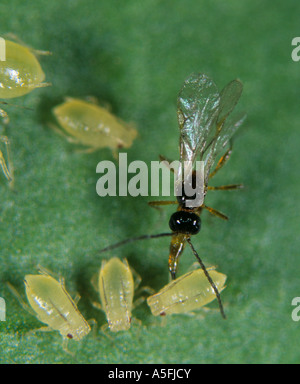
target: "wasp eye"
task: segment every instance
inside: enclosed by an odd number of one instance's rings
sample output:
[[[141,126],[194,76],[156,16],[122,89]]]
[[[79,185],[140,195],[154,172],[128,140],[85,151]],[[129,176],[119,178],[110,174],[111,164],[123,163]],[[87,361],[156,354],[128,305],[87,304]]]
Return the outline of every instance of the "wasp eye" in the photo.
[[[193,235],[198,233],[200,231],[201,225],[201,220],[199,216],[194,213],[190,212],[183,211],[179,211],[174,213],[173,213],[170,219],[169,224],[170,229],[174,232]]]

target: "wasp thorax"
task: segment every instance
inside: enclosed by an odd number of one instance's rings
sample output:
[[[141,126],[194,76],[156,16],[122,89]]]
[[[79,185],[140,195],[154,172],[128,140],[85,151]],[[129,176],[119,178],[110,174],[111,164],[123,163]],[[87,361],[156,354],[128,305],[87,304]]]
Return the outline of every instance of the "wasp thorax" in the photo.
[[[201,221],[200,217],[196,214],[191,212],[182,211],[178,211],[174,213],[173,213],[170,219],[169,224],[170,229],[174,232],[189,234],[193,235],[198,233],[200,231],[201,225]]]

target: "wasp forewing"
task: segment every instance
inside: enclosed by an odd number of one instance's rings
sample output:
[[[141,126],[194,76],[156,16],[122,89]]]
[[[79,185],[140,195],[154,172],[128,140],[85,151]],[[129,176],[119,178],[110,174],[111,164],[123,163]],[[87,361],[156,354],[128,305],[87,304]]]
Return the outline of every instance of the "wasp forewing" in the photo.
[[[178,120],[180,131],[180,166],[178,171],[176,185],[178,189],[182,187],[183,174],[186,175],[186,171],[191,172],[195,165],[197,158],[204,163],[204,174],[201,178],[204,185],[204,195],[206,192],[208,181],[209,172],[217,156],[228,143],[233,135],[245,119],[245,114],[229,120],[227,118],[234,108],[238,101],[241,95],[243,86],[239,80],[232,80],[220,93],[213,80],[204,74],[195,73],[188,77],[185,81],[178,97]],[[203,198],[199,205],[203,203],[204,197]]]

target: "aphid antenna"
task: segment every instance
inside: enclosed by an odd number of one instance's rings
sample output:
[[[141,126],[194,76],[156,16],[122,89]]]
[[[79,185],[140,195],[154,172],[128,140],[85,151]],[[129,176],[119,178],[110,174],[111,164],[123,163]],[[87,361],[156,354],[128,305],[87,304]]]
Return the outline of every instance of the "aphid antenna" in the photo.
[[[0,103],[8,106],[11,106],[19,108],[28,110],[32,111],[35,109],[28,107],[16,104],[9,103],[1,100]]]
[[[226,317],[221,299],[220,294],[215,284],[209,274],[199,255],[198,254],[193,245],[190,238],[187,238],[187,241],[191,248],[193,253],[198,261],[205,275],[214,291],[216,295],[218,302],[221,314],[224,319],[226,319]]]
[[[150,235],[144,235],[137,237],[130,238],[114,244],[104,248],[97,252],[102,253],[103,253],[122,246],[136,241],[143,240],[152,239],[162,237],[168,237],[174,235],[174,232],[170,233],[165,233]]]

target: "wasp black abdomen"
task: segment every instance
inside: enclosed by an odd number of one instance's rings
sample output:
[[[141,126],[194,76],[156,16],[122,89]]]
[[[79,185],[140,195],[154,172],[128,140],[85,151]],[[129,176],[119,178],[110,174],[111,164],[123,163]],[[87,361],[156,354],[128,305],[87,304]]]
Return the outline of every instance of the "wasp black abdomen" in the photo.
[[[196,214],[191,212],[183,211],[178,211],[174,213],[173,213],[170,219],[169,224],[170,229],[174,232],[193,235],[198,233],[200,231],[201,227],[201,221],[200,217]]]

